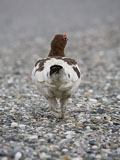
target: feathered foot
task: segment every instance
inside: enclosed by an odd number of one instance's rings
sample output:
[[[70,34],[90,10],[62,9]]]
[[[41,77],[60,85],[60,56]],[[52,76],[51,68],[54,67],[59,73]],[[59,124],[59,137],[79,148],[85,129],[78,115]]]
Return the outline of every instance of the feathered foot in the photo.
[[[68,102],[68,98],[62,98],[61,100],[60,98],[60,103],[61,113],[60,118],[64,119],[65,115],[66,107]]]
[[[51,111],[56,112],[57,101],[56,98],[52,97],[53,98],[49,97],[51,98],[47,98]]]

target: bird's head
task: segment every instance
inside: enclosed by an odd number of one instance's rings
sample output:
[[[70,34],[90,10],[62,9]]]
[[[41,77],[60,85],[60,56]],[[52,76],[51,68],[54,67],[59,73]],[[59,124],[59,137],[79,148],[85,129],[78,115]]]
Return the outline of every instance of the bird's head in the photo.
[[[51,48],[53,49],[57,48],[62,50],[63,48],[63,51],[65,47],[67,43],[68,38],[67,40],[67,35],[66,34],[62,35],[60,34],[56,34],[53,39],[51,43]]]

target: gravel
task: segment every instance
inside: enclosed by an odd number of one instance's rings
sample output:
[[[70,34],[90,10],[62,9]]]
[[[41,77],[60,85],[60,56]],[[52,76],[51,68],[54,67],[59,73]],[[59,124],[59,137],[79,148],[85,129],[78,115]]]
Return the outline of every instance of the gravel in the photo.
[[[68,35],[69,41],[66,50],[66,56],[74,58],[78,61],[82,74],[82,81],[77,93],[70,99],[67,108],[66,118],[63,120],[58,119],[49,109],[48,105],[44,98],[36,88],[31,79],[31,72],[35,61],[41,57],[47,56],[49,49],[49,41],[41,39],[38,43],[35,39],[19,40],[6,47],[1,47],[0,50],[0,74],[0,160],[10,160],[12,159],[19,160],[23,159],[28,160],[33,159],[52,160],[56,160],[60,159],[65,160],[120,160],[120,81],[120,25],[108,25],[98,30],[91,31],[84,34],[77,33],[73,35],[72,34]],[[56,114],[61,112],[58,106]]]

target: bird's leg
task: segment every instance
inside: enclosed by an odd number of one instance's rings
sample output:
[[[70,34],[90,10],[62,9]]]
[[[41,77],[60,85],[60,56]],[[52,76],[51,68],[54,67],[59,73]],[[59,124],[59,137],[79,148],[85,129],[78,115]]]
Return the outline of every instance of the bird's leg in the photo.
[[[60,101],[61,114],[60,118],[64,118],[65,113],[67,104],[68,102],[68,98],[61,98]]]
[[[56,98],[52,97],[48,97],[50,98],[47,98],[49,105],[52,111],[55,112],[56,110],[57,101]]]

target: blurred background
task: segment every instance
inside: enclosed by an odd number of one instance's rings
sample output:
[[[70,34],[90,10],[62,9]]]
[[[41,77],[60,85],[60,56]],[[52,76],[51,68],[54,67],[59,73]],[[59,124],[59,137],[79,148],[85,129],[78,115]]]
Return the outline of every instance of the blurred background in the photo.
[[[94,29],[99,27],[99,28],[107,24],[119,23],[120,21],[120,0],[18,0],[20,1],[14,0],[0,0],[0,44],[5,44],[6,45],[17,40],[23,39],[26,40],[31,38],[38,37],[44,38],[50,40],[53,35],[57,33],[67,33],[68,35],[78,33],[86,33],[86,31],[90,30],[94,30]]]

